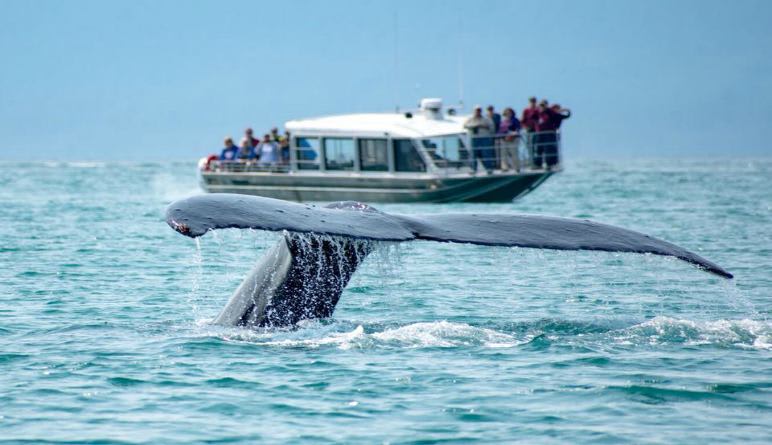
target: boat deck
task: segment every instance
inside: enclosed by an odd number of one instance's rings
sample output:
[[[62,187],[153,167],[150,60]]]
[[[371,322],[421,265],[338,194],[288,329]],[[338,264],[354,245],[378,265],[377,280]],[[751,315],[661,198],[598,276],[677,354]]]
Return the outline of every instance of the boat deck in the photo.
[[[287,155],[280,162],[270,163],[253,160],[222,161],[210,159],[202,162],[199,170],[203,188],[208,192],[249,194],[295,201],[330,201],[353,200],[365,202],[508,202],[532,191],[552,175],[562,170],[560,162],[560,135],[557,131],[542,134],[471,137],[464,133],[418,138],[376,137],[303,135],[294,136]]]

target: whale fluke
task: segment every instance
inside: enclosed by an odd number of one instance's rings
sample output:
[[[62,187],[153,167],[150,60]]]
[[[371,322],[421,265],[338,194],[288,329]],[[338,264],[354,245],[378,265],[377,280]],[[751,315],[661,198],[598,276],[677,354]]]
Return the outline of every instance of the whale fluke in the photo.
[[[561,250],[590,250],[616,252],[645,253],[675,257],[726,278],[733,278],[731,274],[716,264],[676,245],[630,230],[586,220],[530,215],[496,214],[444,214],[412,215],[386,214],[367,205],[355,202],[343,202],[331,204],[326,207],[318,207],[268,198],[231,194],[210,194],[188,198],[171,204],[167,210],[167,223],[178,232],[191,237],[198,237],[210,230],[226,228],[248,228],[262,230],[320,234],[380,241],[400,241],[419,240]]]
[[[707,271],[726,278],[733,278],[733,275],[714,263],[694,253],[671,243],[631,230],[586,220],[530,215],[483,214],[437,214],[420,216],[398,215],[415,234],[417,239],[445,242],[466,243],[493,246],[505,246],[560,250],[581,250],[651,254],[666,256],[672,256],[695,265]]]
[[[298,233],[311,233],[342,236],[360,239],[388,241],[405,241],[414,239],[413,235],[401,221],[364,204],[352,202],[335,203],[323,208],[275,199],[236,194],[217,193],[191,197],[173,203],[167,208],[166,217],[167,223],[174,229],[187,236],[200,237],[210,230],[229,228],[253,229],[271,231],[286,231]]]
[[[303,319],[330,317],[343,289],[358,266],[372,249],[371,241],[402,241],[419,240],[561,250],[589,250],[615,252],[646,253],[678,258],[724,278],[733,278],[731,274],[716,264],[676,245],[630,230],[585,220],[528,215],[486,214],[438,214],[416,215],[387,214],[358,202],[342,202],[319,207],[254,196],[227,194],[209,194],[185,199],[171,204],[167,209],[166,221],[173,229],[189,237],[199,237],[211,230],[227,228],[247,228],[272,231],[287,231],[282,240],[266,255],[238,289],[216,321],[221,324],[255,326],[272,326],[294,324]],[[326,239],[306,240],[298,234],[326,235]]]

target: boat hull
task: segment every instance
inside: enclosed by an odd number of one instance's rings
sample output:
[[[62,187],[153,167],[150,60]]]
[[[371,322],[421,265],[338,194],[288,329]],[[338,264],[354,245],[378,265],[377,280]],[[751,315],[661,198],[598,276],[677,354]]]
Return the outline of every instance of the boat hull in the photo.
[[[537,172],[442,176],[428,174],[407,176],[397,175],[374,176],[368,175],[337,175],[247,172],[243,173],[223,172],[201,172],[202,187],[209,193],[239,193],[302,202],[354,201],[396,203],[427,202],[508,202],[525,195],[543,183],[554,171]]]

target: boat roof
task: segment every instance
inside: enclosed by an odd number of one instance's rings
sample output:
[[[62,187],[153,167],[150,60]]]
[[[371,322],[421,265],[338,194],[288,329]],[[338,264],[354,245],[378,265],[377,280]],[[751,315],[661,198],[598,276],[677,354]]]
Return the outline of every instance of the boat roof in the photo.
[[[419,138],[464,133],[463,123],[466,117],[462,116],[447,116],[437,117],[424,115],[421,111],[407,113],[367,113],[338,115],[287,121],[285,127],[291,134],[306,135],[332,135],[363,136]]]

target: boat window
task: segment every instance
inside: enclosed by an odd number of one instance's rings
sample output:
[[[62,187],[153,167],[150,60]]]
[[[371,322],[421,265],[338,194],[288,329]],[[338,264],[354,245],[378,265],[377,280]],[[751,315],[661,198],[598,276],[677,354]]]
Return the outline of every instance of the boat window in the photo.
[[[312,169],[314,170],[319,169],[320,149],[319,138],[312,138],[298,137],[296,140],[296,145],[297,149],[296,154],[298,169]]]
[[[347,138],[323,138],[325,154],[326,170],[353,170],[355,159],[355,148],[353,139]]]
[[[441,167],[457,166],[465,165],[469,157],[468,152],[463,142],[462,138],[458,135],[445,136],[421,139],[423,145],[435,164]]]
[[[426,167],[424,163],[411,140],[407,139],[394,139],[393,144],[395,163],[395,170],[403,172],[422,172],[426,171]]]
[[[387,143],[387,139],[358,139],[359,149],[361,171],[388,171],[388,164]]]

